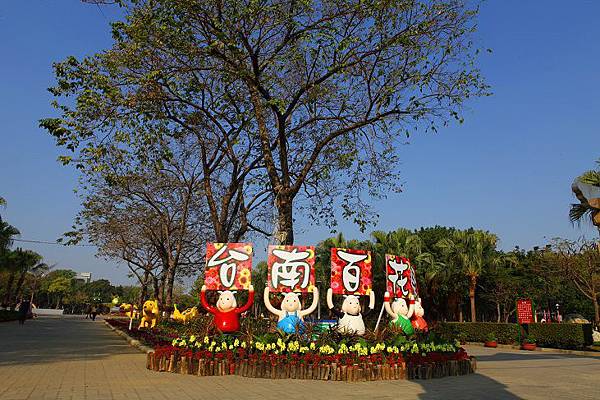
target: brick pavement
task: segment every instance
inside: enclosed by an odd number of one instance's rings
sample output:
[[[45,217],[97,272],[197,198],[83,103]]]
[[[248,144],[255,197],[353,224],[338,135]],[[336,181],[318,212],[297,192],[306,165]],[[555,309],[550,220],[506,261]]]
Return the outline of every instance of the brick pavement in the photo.
[[[600,399],[600,358],[595,358],[549,353],[530,353],[505,349],[494,350],[477,347],[468,348],[470,352],[478,357],[478,374],[425,381],[396,381],[351,383],[291,380],[272,380],[253,379],[234,376],[218,377],[199,377],[147,371],[145,367],[145,355],[128,346],[125,341],[107,328],[102,321],[94,322],[77,317],[41,318],[21,326],[14,322],[0,324],[0,400],[37,399],[121,399],[127,400],[202,399],[259,399],[282,398],[286,400],[299,399],[389,399],[555,399],[559,398]]]

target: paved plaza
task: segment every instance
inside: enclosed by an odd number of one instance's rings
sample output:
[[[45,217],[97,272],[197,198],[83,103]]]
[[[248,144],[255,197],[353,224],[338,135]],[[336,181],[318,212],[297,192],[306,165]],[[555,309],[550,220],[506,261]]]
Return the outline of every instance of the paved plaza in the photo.
[[[145,355],[127,345],[124,339],[114,333],[100,320],[94,322],[77,317],[41,318],[21,326],[14,322],[0,323],[0,400],[32,399],[122,399],[126,400],[201,399],[334,399],[338,398],[375,399],[555,399],[563,398],[600,399],[600,358],[541,352],[532,353],[502,349],[492,350],[479,347],[468,348],[469,352],[478,357],[478,374],[425,381],[397,381],[352,383],[292,380],[273,380],[253,379],[234,376],[218,377],[201,377],[152,372],[145,369]]]

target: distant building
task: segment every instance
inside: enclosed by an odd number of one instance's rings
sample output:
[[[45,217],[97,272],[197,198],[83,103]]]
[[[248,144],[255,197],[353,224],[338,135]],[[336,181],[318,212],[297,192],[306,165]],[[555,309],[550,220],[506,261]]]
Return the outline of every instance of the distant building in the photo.
[[[81,281],[84,283],[89,283],[91,280],[92,274],[89,272],[80,272],[82,273],[77,273],[77,274],[74,279],[77,280]]]

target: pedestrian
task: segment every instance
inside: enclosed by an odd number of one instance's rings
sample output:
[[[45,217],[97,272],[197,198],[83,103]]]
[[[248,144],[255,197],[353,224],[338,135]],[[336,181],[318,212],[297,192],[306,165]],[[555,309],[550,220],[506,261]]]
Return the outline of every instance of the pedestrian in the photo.
[[[92,321],[96,321],[95,320],[97,313],[97,309],[95,305],[92,305],[90,312],[91,310],[91,317]]]
[[[21,301],[18,307],[19,319],[19,325],[23,325],[28,316],[30,312],[30,302],[26,300],[21,300]]]
[[[84,318],[88,319],[91,318],[91,305],[87,305],[86,310],[86,317]]]

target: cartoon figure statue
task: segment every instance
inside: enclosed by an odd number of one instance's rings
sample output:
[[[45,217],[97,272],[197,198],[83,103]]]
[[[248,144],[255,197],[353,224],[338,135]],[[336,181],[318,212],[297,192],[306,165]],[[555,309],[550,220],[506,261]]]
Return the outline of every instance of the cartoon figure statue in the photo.
[[[235,332],[240,329],[239,316],[250,308],[254,299],[254,289],[252,285],[249,286],[249,295],[247,303],[241,307],[237,307],[237,303],[233,292],[228,290],[221,292],[217,301],[216,307],[209,305],[206,299],[206,284],[201,287],[200,300],[203,307],[209,312],[213,314],[216,327],[222,332],[227,333]]]
[[[390,306],[390,294],[386,290],[384,297],[384,306],[388,314],[392,319],[390,322],[390,326],[401,328],[404,333],[409,336],[414,334],[414,330],[410,320],[414,312],[414,299],[411,293],[409,300],[409,305],[407,305],[406,300],[402,298],[396,298]]]
[[[365,325],[362,317],[368,315],[373,310],[375,303],[375,296],[373,291],[371,290],[369,294],[369,310],[362,314],[361,313],[360,296],[352,295],[346,295],[343,302],[340,310],[334,307],[333,300],[333,291],[330,287],[327,292],[327,303],[328,307],[339,319],[337,327],[337,330],[342,333],[355,334],[362,336],[365,332]]]
[[[279,320],[278,321],[277,328],[289,334],[298,333],[303,332],[304,326],[304,316],[308,315],[316,309],[318,302],[319,293],[316,287],[313,288],[313,300],[311,305],[307,310],[302,310],[302,305],[301,305],[298,293],[290,292],[286,293],[282,302],[279,310],[272,306],[269,297],[269,288],[265,286],[264,297],[264,302],[267,309],[272,313],[278,316]]]
[[[148,300],[144,302],[142,310],[142,316],[140,324],[138,329],[143,328],[154,328],[158,320],[159,316],[158,302],[155,300]]]
[[[424,314],[424,308],[423,310],[421,299],[417,298],[415,302],[414,313],[411,320],[412,327],[416,330],[427,332],[428,330],[428,326],[426,320],[423,318]]]

